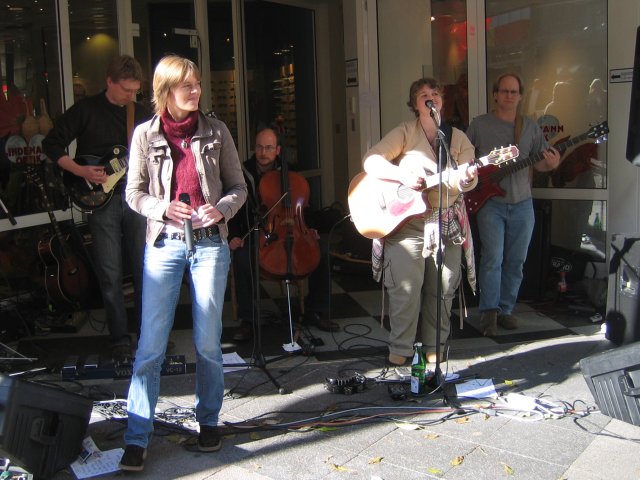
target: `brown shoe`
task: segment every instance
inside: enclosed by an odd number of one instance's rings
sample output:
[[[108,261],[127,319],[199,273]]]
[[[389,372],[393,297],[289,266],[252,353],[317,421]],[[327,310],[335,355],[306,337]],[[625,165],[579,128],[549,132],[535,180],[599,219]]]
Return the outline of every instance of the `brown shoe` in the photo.
[[[482,332],[484,336],[492,337],[497,335],[497,310],[489,310],[482,313],[480,324]]]
[[[252,338],[252,334],[253,334],[251,326],[246,322],[242,322],[241,324],[235,331],[232,338],[235,341],[240,341],[238,342],[247,341]]]
[[[398,355],[391,353],[389,353],[388,359],[389,363],[395,366],[402,366],[406,364],[407,358],[403,356]]]
[[[340,331],[340,326],[335,322],[323,317],[321,313],[316,312],[309,316],[307,320],[310,324],[322,331],[329,332],[336,332]]]
[[[513,315],[509,314],[505,314],[503,315],[498,315],[497,320],[497,324],[503,328],[510,330],[517,329],[518,325],[517,319]]]

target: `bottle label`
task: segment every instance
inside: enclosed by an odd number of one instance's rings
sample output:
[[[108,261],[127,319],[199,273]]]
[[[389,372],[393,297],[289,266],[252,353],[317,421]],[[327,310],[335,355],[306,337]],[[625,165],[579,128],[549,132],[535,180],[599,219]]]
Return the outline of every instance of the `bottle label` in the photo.
[[[411,381],[410,389],[413,394],[420,394],[424,393],[424,374],[422,373],[420,374],[412,374],[410,381]]]

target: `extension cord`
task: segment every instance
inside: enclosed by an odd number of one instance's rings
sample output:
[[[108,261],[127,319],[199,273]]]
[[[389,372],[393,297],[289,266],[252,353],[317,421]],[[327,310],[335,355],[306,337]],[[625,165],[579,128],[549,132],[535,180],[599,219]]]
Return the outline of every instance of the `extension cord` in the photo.
[[[528,411],[534,411],[537,407],[537,399],[523,394],[517,393],[509,393],[502,399],[506,404],[515,409],[519,410]]]

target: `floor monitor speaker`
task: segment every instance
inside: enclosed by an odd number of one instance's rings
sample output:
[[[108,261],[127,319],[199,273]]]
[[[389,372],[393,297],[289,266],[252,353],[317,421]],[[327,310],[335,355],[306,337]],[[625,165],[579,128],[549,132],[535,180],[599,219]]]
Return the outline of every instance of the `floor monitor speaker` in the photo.
[[[0,374],[0,450],[7,457],[33,474],[36,479],[49,478],[56,472],[70,465],[80,452],[91,414],[93,402],[88,398],[56,388],[14,378]]]
[[[593,355],[580,361],[581,370],[591,392],[598,406],[603,414],[640,427],[640,342],[637,342]]]

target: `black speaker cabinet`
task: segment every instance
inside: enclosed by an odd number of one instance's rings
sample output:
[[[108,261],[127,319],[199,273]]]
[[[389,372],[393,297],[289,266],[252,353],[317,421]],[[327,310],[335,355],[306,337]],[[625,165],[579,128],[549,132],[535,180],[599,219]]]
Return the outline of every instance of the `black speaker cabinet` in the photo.
[[[620,345],[640,341],[640,311],[639,306],[640,298],[638,290],[639,286],[640,264],[640,233],[633,234],[612,234],[611,255],[608,284],[607,307],[607,313],[605,319],[607,329],[606,336],[613,344]]]
[[[518,294],[520,300],[531,300],[536,301],[544,298],[546,293],[551,261],[551,200],[535,199],[533,201],[535,220],[534,228],[526,260],[523,269],[523,280]]]
[[[636,38],[632,84],[632,88],[629,111],[629,116],[628,131],[626,153],[626,158],[636,166],[640,166],[640,25],[636,33]]]
[[[615,349],[599,353],[583,359],[579,363],[586,382],[598,406],[603,414],[640,427],[640,343],[633,343]]]
[[[70,465],[80,452],[91,414],[93,402],[88,398],[55,388],[16,379],[0,374],[0,450],[7,457],[33,474],[36,479],[45,479],[51,477],[57,471]]]

